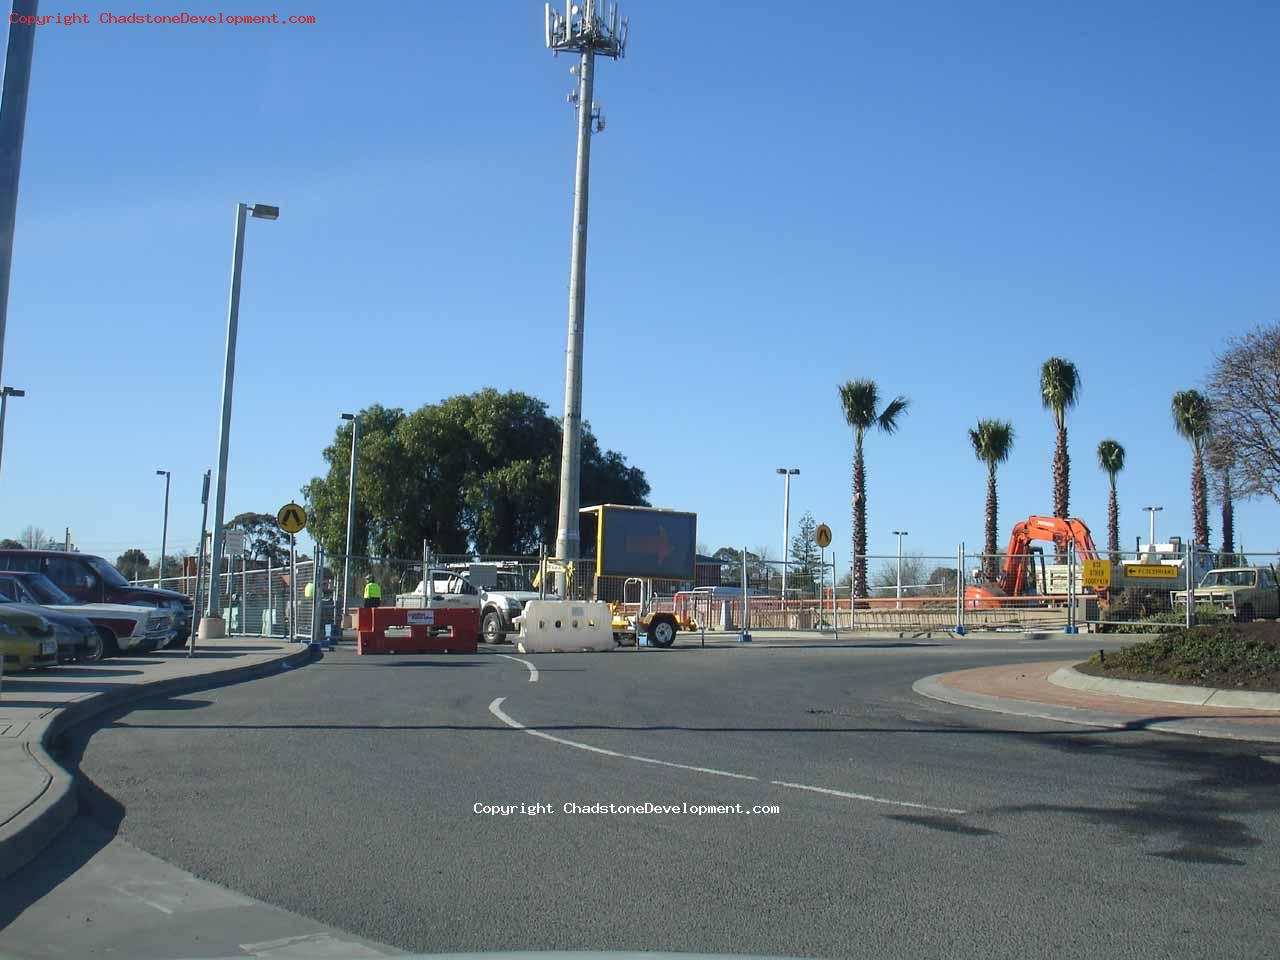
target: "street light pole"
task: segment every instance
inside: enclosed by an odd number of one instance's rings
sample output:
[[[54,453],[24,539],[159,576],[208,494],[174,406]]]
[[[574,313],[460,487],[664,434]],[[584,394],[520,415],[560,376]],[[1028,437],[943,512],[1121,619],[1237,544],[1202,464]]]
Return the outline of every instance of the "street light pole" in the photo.
[[[346,529],[346,540],[342,597],[344,614],[349,602],[349,587],[355,505],[356,478],[359,422],[358,415],[343,413],[340,419],[352,421],[352,439],[350,461],[347,520]]]
[[[1155,514],[1163,510],[1163,506],[1146,506],[1142,508],[1148,512],[1150,521],[1148,549],[1152,553],[1155,548],[1155,525],[1156,521]]]
[[[165,558],[167,549],[167,527],[169,507],[169,499],[171,472],[167,470],[157,469],[156,475],[163,475],[166,481],[165,490],[162,535],[162,544],[159,563],[159,573],[157,586],[163,588]]]
[[[798,475],[801,471],[797,468],[781,468],[776,468],[776,473],[783,476],[784,482],[784,516],[783,545],[782,592],[782,606],[785,611],[787,594],[787,581],[789,554],[789,486],[791,476]]]
[[[7,413],[7,401],[9,397],[25,397],[25,390],[17,389],[7,386],[5,386],[0,389],[0,459],[2,459],[5,421]]]
[[[223,532],[229,438],[235,366],[235,358],[246,218],[247,214],[259,219],[276,220],[279,216],[279,208],[262,204],[237,203],[233,252],[232,276],[228,308],[228,314],[216,484],[213,535],[210,563],[212,573],[209,592],[208,611],[203,623],[208,624],[206,637],[225,637],[225,627],[221,620],[218,576],[223,545]]]
[[[0,95],[0,372],[3,368],[4,346],[20,172],[36,24],[37,0],[14,0],[11,13],[2,91]]]
[[[903,538],[908,535],[908,531],[893,530],[893,534],[898,537],[897,556],[896,597],[895,609],[901,609],[902,587],[902,561],[903,555],[902,548]]]

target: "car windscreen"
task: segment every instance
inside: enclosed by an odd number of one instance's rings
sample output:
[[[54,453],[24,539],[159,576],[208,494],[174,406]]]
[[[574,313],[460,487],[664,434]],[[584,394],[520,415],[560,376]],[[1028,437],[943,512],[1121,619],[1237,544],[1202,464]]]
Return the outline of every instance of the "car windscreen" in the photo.
[[[1251,587],[1255,585],[1255,571],[1229,571],[1212,571],[1206,575],[1201,584],[1202,587]]]
[[[90,566],[102,579],[107,586],[114,587],[129,587],[129,581],[114,567],[101,558],[91,557],[86,559]]]
[[[40,604],[74,604],[78,602],[63,591],[46,576],[42,574],[34,574],[23,577],[20,582]]]
[[[531,592],[535,589],[529,579],[519,572],[498,572],[496,586],[497,591],[526,591]]]

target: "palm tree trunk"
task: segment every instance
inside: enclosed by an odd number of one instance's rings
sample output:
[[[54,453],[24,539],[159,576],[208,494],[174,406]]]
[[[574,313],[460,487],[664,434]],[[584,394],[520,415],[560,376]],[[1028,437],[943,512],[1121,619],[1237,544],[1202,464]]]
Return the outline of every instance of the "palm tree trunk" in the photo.
[[[1053,465],[1053,483],[1054,517],[1065,519],[1069,516],[1069,456],[1067,444],[1067,430],[1064,422],[1058,426],[1056,447]]]
[[[1110,478],[1110,491],[1108,509],[1108,549],[1112,563],[1117,562],[1120,548],[1118,529],[1118,503],[1115,476],[1113,473]]]
[[[854,555],[853,592],[856,597],[865,597],[867,592],[867,570],[866,555],[867,545],[866,520],[865,475],[862,438],[858,436],[855,441],[853,469],[853,543]]]
[[[996,465],[991,461],[988,465],[988,479],[986,505],[985,543],[984,550],[986,557],[984,563],[989,580],[995,580],[998,574],[997,550],[998,516],[998,504],[996,478]]]
[[[1222,549],[1224,556],[1220,561],[1223,565],[1234,565],[1234,512],[1231,485],[1230,471],[1227,469],[1223,471],[1222,482],[1222,536],[1223,540]]]
[[[1194,541],[1197,546],[1208,547],[1210,534],[1207,516],[1207,486],[1201,450],[1196,449],[1194,456],[1191,484],[1193,503],[1194,533]]]

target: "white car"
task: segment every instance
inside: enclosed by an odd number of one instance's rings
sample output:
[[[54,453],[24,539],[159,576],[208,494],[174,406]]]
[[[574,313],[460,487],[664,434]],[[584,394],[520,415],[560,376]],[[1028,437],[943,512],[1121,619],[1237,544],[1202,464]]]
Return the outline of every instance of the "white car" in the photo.
[[[146,653],[162,648],[178,634],[174,615],[168,611],[148,606],[102,603],[77,602],[43,574],[14,571],[0,571],[0,592],[8,599],[78,616],[88,620],[97,628],[102,638],[106,656],[122,653]]]

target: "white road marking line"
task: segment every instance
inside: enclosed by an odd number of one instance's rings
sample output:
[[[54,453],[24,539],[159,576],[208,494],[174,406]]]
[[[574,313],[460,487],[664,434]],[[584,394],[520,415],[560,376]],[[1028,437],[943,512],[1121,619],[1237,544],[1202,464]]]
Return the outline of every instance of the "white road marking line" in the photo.
[[[618,758],[700,772],[729,778],[758,781],[758,777],[713,769],[683,764],[618,752],[554,736],[526,726],[507,715],[500,707],[506,698],[501,697],[495,699],[489,706],[490,712],[501,721],[511,727],[536,737],[590,752]]]
[[[499,654],[499,656],[524,664],[528,669],[530,673],[529,682],[538,682],[539,673],[535,665],[531,662],[511,655]]]
[[[637,755],[630,755],[551,735],[536,729],[528,727],[506,714],[501,708],[506,697],[494,698],[489,707],[490,712],[506,725],[535,737],[597,754],[735,779],[760,781],[760,777],[661,760]],[[771,785],[830,795],[854,800],[957,815],[967,813],[963,810],[906,801],[902,801],[862,794],[781,781],[770,780]]]
[[[175,911],[170,908],[149,899],[139,897],[138,899],[143,903],[168,915],[172,915]]]
[[[868,802],[960,815],[966,813],[964,810],[890,799],[820,787],[773,780],[771,784],[788,788],[836,796]]]

